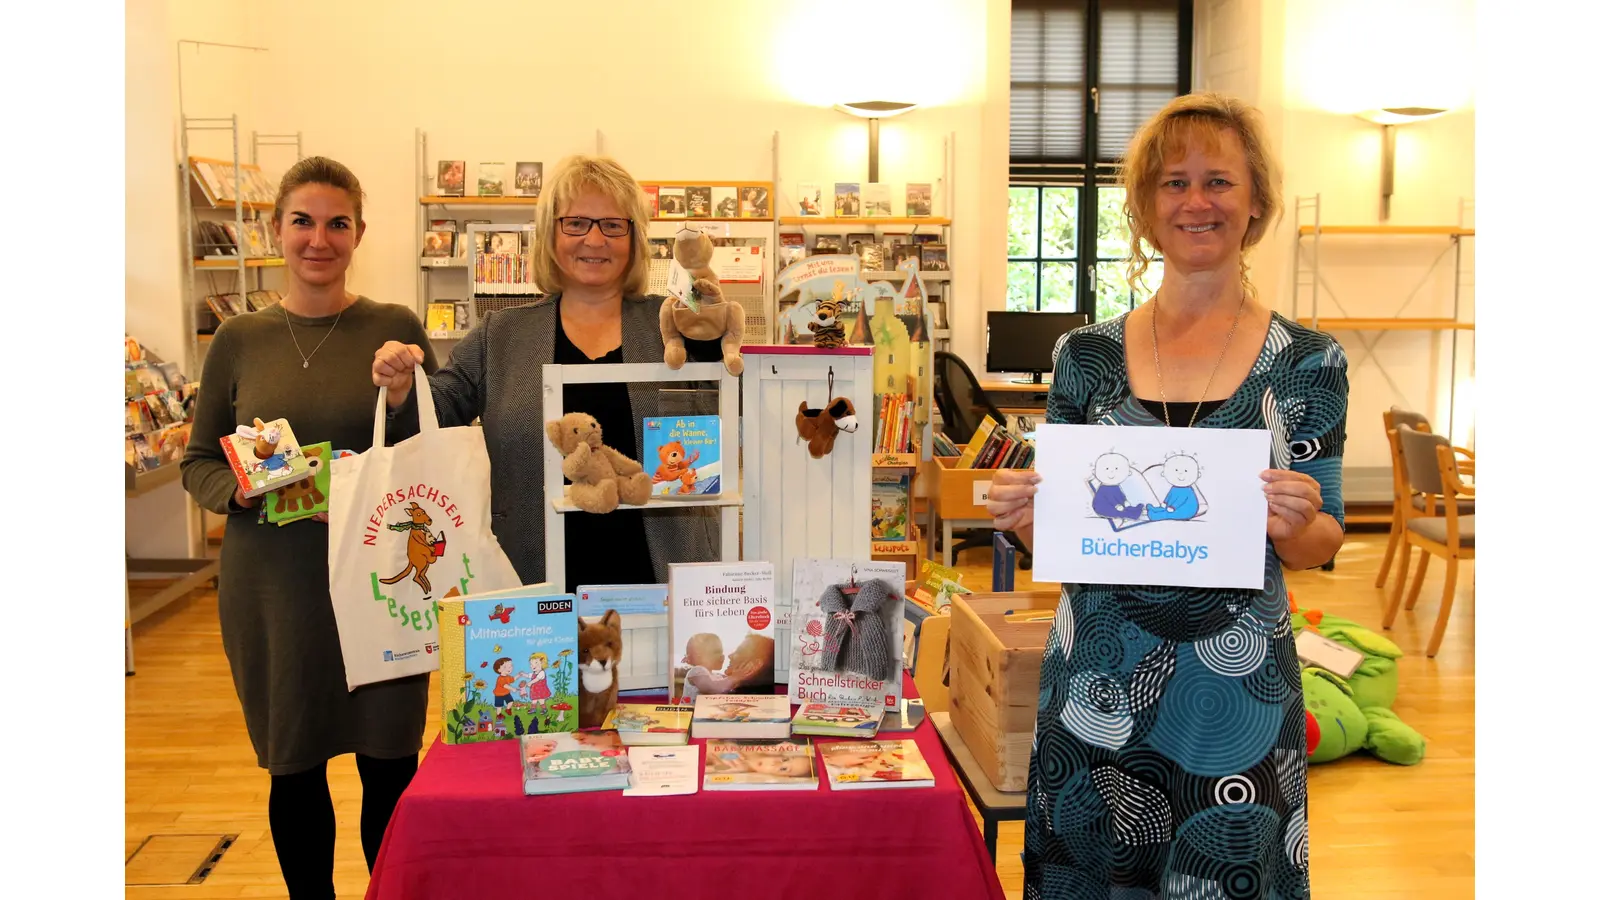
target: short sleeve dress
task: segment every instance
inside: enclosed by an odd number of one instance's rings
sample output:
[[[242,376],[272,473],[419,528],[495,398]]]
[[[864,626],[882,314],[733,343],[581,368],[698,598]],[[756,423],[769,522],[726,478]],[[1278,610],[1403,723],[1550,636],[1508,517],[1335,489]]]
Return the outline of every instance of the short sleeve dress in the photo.
[[[1309,888],[1304,708],[1281,563],[1264,535],[1265,587],[1262,591],[1082,584],[1067,585],[1042,660],[1041,689],[1029,777],[1023,896],[1032,900],[1134,900],[1141,898],[1308,898]],[[1194,427],[1269,429],[1273,467],[1303,472],[1319,480],[1325,512],[1344,523],[1340,476],[1348,389],[1346,356],[1337,341],[1274,314],[1257,361],[1240,387],[1220,404],[1205,404]],[[1048,422],[1116,426],[1164,425],[1130,390],[1124,347],[1125,316],[1075,330],[1060,344],[1048,406]]]

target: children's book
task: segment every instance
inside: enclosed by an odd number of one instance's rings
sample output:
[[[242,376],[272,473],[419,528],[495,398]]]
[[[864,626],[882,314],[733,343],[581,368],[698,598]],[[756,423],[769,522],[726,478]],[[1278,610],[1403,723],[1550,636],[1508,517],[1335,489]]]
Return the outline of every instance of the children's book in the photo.
[[[287,420],[279,418],[266,423],[258,419],[251,425],[240,425],[234,433],[221,437],[221,444],[234,473],[242,495],[246,498],[261,496],[281,486],[293,484],[312,474],[311,465],[299,445]]]
[[[728,563],[674,563],[669,565],[668,670],[670,703],[692,703],[699,694],[764,694],[774,690],[776,596],[774,568],[770,562],[736,562]]]
[[[721,493],[721,418],[715,415],[646,417],[643,421],[643,461],[652,478],[652,492],[654,496],[676,499],[717,495]]]
[[[636,585],[580,585],[576,588],[578,599],[578,615],[583,618],[592,619],[602,617],[607,610],[614,609],[624,618],[635,615],[665,615],[667,611],[667,584]]]
[[[818,703],[836,706],[896,706],[902,693],[904,607],[905,563],[896,561],[796,558],[793,562],[792,646],[788,698],[792,704]],[[847,646],[864,627],[882,631],[887,636],[888,672],[867,673],[855,671],[872,658],[853,648],[872,646],[867,644]],[[853,616],[847,627],[839,627],[837,618],[824,613],[821,600],[830,587],[838,587]],[[876,580],[890,595],[873,610],[854,608],[861,587]]]
[[[889,741],[839,741],[820,745],[818,749],[832,789],[843,790],[889,788],[932,787],[935,782],[933,774],[914,740]]]
[[[815,751],[810,739],[752,741],[748,740],[712,741],[705,745],[704,790],[816,790],[819,783],[815,760]]]
[[[329,510],[328,494],[331,486],[331,461],[333,457],[333,447],[328,441],[302,447],[303,452],[314,474],[311,478],[268,492],[263,504],[268,522],[285,525]]]
[[[910,489],[911,473],[909,469],[874,469],[872,477],[871,498],[871,532],[873,541],[908,541],[908,523],[910,504]]]
[[[628,785],[632,769],[627,751],[614,731],[585,731],[544,734],[525,734],[519,738],[525,795],[530,795],[625,789]]]
[[[908,599],[928,612],[942,614],[947,611],[955,594],[971,594],[971,589],[961,585],[962,574],[956,569],[930,560],[922,560],[920,568],[920,581]]]
[[[670,705],[618,703],[608,714],[602,725],[604,729],[616,730],[624,746],[684,745],[688,742],[693,711],[684,705]]]
[[[785,696],[772,694],[759,695],[735,694],[712,695],[700,694],[694,702],[692,732],[695,739],[774,739],[787,738],[790,734],[792,718],[790,704]]]
[[[444,743],[457,744],[515,738],[525,735],[570,732],[578,728],[577,631],[576,597],[558,593],[550,584],[538,584],[476,596],[459,596],[436,602],[439,636],[441,698]]]
[[[858,707],[834,706],[817,703],[806,703],[796,712],[791,724],[791,732],[796,735],[835,736],[867,739],[875,736],[884,713],[883,707]]]

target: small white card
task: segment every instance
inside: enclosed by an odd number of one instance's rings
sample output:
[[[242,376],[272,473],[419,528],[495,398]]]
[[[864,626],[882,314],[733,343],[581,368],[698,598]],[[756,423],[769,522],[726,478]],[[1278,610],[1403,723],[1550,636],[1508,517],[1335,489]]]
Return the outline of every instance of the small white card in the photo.
[[[1035,499],[1035,580],[1073,583],[1263,589],[1265,567],[1267,504],[1260,473],[1271,466],[1271,437],[1267,430],[1045,424],[1038,427],[1035,468],[1042,478]]]
[[[691,794],[698,792],[701,772],[699,745],[691,744],[684,746],[636,746],[628,748],[629,760],[632,770],[629,787],[623,790],[623,796],[665,796]]]
[[[667,293],[691,309],[698,311],[698,300],[693,294],[693,287],[694,279],[686,269],[674,259],[670,264],[667,282]]]
[[[1361,652],[1333,641],[1309,630],[1302,630],[1296,637],[1297,656],[1304,663],[1325,669],[1348,680],[1365,658]]]

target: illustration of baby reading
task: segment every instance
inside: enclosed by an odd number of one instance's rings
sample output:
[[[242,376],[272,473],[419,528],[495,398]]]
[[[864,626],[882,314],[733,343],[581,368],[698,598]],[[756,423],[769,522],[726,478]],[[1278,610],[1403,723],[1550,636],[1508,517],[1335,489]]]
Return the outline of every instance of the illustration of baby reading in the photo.
[[[518,691],[524,700],[539,708],[543,708],[552,694],[546,674],[548,659],[544,652],[535,652],[528,658],[529,672],[519,674],[515,677],[521,680],[518,685]]]
[[[1107,519],[1114,531],[1159,521],[1190,520],[1201,516],[1207,508],[1204,496],[1196,485],[1201,471],[1197,459],[1187,454],[1172,454],[1162,463],[1140,470],[1123,454],[1108,451],[1094,461],[1094,474],[1086,482],[1093,496],[1090,505],[1095,516]]]

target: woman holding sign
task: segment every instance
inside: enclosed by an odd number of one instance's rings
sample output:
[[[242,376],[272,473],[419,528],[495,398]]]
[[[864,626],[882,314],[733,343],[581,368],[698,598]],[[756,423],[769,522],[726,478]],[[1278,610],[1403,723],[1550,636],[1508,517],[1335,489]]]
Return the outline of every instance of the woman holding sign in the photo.
[[[1281,211],[1277,171],[1258,112],[1229,96],[1197,94],[1177,98],[1142,127],[1129,148],[1123,173],[1133,244],[1132,276],[1143,276],[1150,262],[1141,240],[1162,255],[1165,273],[1156,295],[1127,314],[1073,331],[1060,346],[1048,401],[1048,423],[1269,430],[1272,464],[1259,476],[1267,501],[1264,590],[1081,584],[1066,588],[1043,658],[1024,857],[1026,898],[1106,898],[1117,888],[1160,896],[1309,897],[1304,711],[1282,569],[1318,567],[1332,558],[1343,540],[1340,474],[1348,384],[1344,351],[1332,338],[1282,318],[1257,298],[1243,259]],[[1014,532],[1039,557],[1069,549],[1033,546],[1034,500],[1042,482],[1035,471],[1000,471],[993,481],[988,505],[996,529]]]

